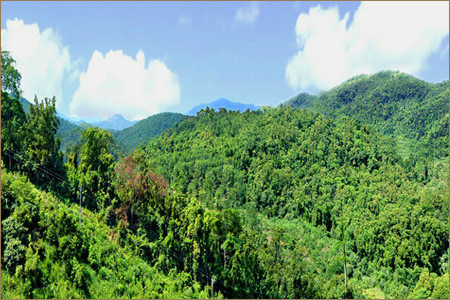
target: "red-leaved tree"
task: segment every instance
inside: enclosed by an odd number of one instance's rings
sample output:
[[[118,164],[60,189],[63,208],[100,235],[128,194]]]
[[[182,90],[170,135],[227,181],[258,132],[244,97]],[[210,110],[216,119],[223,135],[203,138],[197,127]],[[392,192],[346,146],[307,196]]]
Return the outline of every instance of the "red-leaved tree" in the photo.
[[[115,167],[116,179],[116,191],[119,197],[119,207],[118,211],[125,211],[133,223],[136,215],[142,215],[151,213],[160,215],[164,209],[164,203],[167,190],[167,181],[160,175],[156,174],[149,168],[145,167],[142,155],[136,153],[120,160]]]

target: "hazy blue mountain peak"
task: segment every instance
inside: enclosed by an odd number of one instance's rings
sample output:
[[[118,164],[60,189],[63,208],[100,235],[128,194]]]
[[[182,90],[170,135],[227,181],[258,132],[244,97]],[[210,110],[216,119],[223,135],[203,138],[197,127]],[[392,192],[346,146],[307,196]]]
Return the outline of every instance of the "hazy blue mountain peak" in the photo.
[[[187,115],[191,115],[195,116],[201,109],[206,109],[206,107],[212,108],[216,110],[219,110],[219,108],[224,108],[228,110],[231,110],[243,112],[248,109],[252,110],[256,110],[259,108],[253,104],[248,104],[236,102],[234,102],[228,99],[224,98],[220,98],[216,100],[208,103],[203,103],[198,105],[194,107],[189,111],[188,110]]]

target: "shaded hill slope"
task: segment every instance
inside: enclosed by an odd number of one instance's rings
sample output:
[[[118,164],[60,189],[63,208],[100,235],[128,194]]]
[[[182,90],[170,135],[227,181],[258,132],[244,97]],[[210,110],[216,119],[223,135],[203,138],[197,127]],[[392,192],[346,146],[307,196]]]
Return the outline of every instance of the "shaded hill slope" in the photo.
[[[347,116],[371,125],[381,133],[399,138],[404,155],[412,154],[418,150],[415,145],[431,132],[438,133],[440,139],[448,138],[448,125],[449,102],[449,82],[445,81],[437,84],[429,83],[404,73],[389,71],[383,71],[372,75],[363,75],[357,76],[328,91],[315,96],[303,93],[287,101],[284,105],[310,110],[335,118]],[[428,152],[432,152],[437,147],[433,142],[429,147]]]
[[[134,149],[141,144],[146,144],[152,139],[177,123],[186,118],[186,116],[178,113],[164,112],[149,117],[145,119],[138,122],[130,127],[116,132],[112,132],[117,142],[123,144],[125,147],[126,151],[130,152]]]
[[[427,171],[417,170],[399,156],[394,142],[382,136],[369,126],[346,117],[334,120],[316,113],[284,107],[275,109],[269,108],[262,111],[244,113],[207,111],[194,118],[187,119],[150,142],[145,149],[147,160],[145,167],[151,167],[167,179],[170,187],[197,199],[212,209],[223,209],[249,207],[272,220],[303,220],[328,232],[329,236],[338,240],[345,231],[347,243],[354,253],[351,263],[353,272],[351,278],[353,295],[358,298],[371,297],[369,292],[373,287],[365,278],[375,281],[383,296],[397,298],[420,297],[414,292],[418,277],[414,278],[413,272],[432,272],[447,276],[446,269],[448,245],[448,158],[431,164]],[[312,270],[319,273],[316,280],[330,283],[330,279],[343,273],[342,269],[321,269],[320,273],[313,263]],[[339,291],[332,292],[330,284],[330,293],[315,294],[325,298],[339,297]],[[389,274],[381,280],[382,273]]]

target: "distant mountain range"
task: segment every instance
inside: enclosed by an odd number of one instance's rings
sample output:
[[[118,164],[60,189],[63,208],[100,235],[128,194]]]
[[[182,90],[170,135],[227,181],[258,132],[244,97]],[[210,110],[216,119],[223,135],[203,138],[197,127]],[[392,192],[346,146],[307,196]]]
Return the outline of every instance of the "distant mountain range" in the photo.
[[[92,125],[104,129],[119,131],[130,127],[139,122],[137,121],[129,121],[120,114],[116,114],[106,120],[92,119],[82,119],[74,117],[69,117],[58,111],[56,112],[61,124],[59,132],[67,131],[79,126],[79,127],[86,128]],[[221,98],[212,102],[199,104],[191,109],[187,114],[190,116],[196,116],[198,112],[208,107],[216,110],[217,112],[221,107],[230,110],[243,112],[248,109],[251,110],[258,110],[259,107],[253,104],[248,104],[230,101],[229,99]],[[29,107],[33,104],[24,98],[20,98],[23,107],[25,112],[29,112]]]
[[[106,120],[98,122],[92,123],[93,126],[96,126],[103,129],[116,130],[121,130],[130,127],[136,123],[138,122],[136,121],[130,121],[126,119],[121,115],[120,114],[116,114]]]
[[[120,114],[116,114],[109,118],[105,120],[101,120],[96,118],[92,119],[88,119],[86,120],[72,117],[68,117],[58,112],[58,116],[67,120],[81,127],[86,128],[91,126],[98,127],[102,129],[115,130],[121,130],[130,127],[138,121],[130,121],[126,119]]]
[[[350,117],[370,125],[384,134],[400,137],[399,144],[400,152],[406,156],[414,151],[419,140],[423,143],[428,140],[430,153],[434,153],[434,148],[441,149],[440,144],[444,143],[448,144],[448,80],[440,83],[429,83],[404,73],[388,71],[384,71],[371,75],[361,75],[350,79],[338,86],[317,95],[302,93],[286,101],[282,105],[314,111],[333,118]],[[129,152],[139,145],[147,143],[156,136],[188,117],[177,113],[163,113],[154,115],[138,122],[129,121],[122,116],[117,114],[106,120],[89,123],[81,120],[76,124],[58,111],[57,113],[60,123],[58,134],[61,140],[61,149],[63,153],[68,147],[76,142],[85,128],[95,126],[113,131],[116,141],[123,146],[124,152]],[[208,107],[218,110],[222,108],[243,112],[248,109],[257,110],[257,106],[250,104],[236,103],[224,98],[221,98],[209,103],[204,103],[196,106],[189,111],[187,115],[196,116],[199,111]],[[23,98],[19,98],[25,112],[29,112],[31,103]]]
[[[61,125],[67,126],[67,130],[62,130],[65,131],[76,128],[74,126],[79,126],[83,128],[86,128],[90,126],[96,126],[103,129],[114,130],[121,130],[132,126],[138,122],[136,121],[130,121],[126,119],[120,114],[116,114],[109,118],[105,120],[100,120],[95,118],[86,120],[74,117],[69,117],[58,111],[57,112],[57,116],[60,121]],[[34,105],[26,99],[21,97],[20,100],[25,113],[29,113],[30,109],[30,105]]]
[[[221,98],[209,103],[203,103],[196,106],[187,112],[187,115],[194,116],[196,116],[199,111],[208,107],[217,110],[219,110],[219,108],[224,108],[228,110],[238,111],[243,112],[247,110],[247,109],[252,110],[256,110],[259,108],[253,104],[247,104],[235,102],[233,102],[225,98]]]
[[[30,107],[32,104],[26,99],[22,97],[20,97],[19,100],[22,105],[22,107],[25,113],[29,113],[30,111]]]

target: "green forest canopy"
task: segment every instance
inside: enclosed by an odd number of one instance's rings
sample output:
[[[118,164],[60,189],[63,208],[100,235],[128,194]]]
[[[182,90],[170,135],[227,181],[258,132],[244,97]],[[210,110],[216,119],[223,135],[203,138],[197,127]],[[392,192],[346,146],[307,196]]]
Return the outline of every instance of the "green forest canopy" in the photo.
[[[428,105],[440,101],[440,92],[422,98],[420,106],[406,105],[412,111],[436,108],[436,118],[409,118],[426,123],[422,133],[415,135],[400,126],[387,133],[390,124],[365,124],[355,116],[347,116],[336,107],[326,112],[312,112],[284,106],[240,113],[231,111],[206,109],[195,117],[179,118],[169,129],[126,157],[117,152],[114,134],[92,127],[81,131],[81,138],[68,149],[68,163],[63,163],[57,131],[60,125],[56,116],[55,99],[36,100],[29,112],[24,112],[17,96],[2,89],[2,264],[5,268],[2,289],[4,298],[60,298],[73,297],[204,298],[212,296],[222,298],[448,298],[448,178],[448,143],[442,137],[448,122],[448,107]],[[399,137],[418,141],[414,155],[399,155]],[[435,142],[436,151],[429,155],[426,140]],[[18,78],[10,88],[19,90]],[[306,102],[315,103],[316,98],[304,97]],[[80,190],[83,207],[79,216]],[[386,91],[389,102],[396,98]]]

